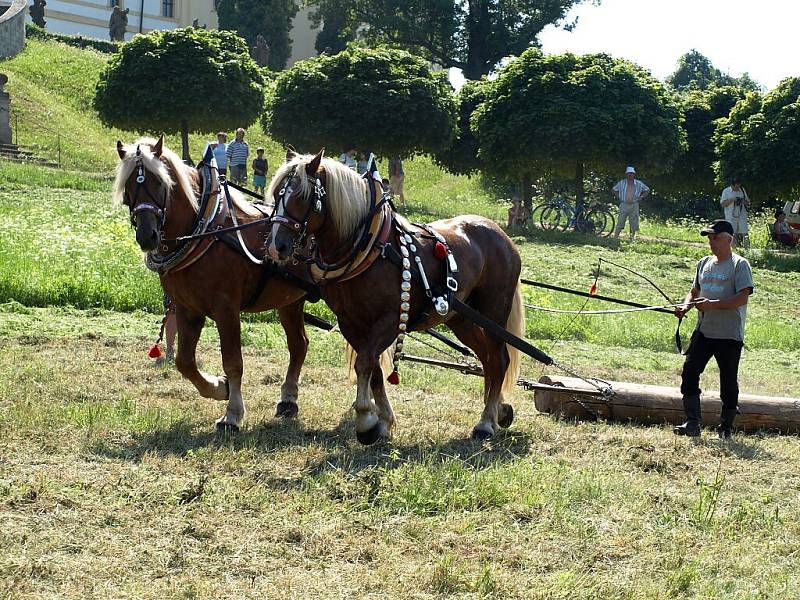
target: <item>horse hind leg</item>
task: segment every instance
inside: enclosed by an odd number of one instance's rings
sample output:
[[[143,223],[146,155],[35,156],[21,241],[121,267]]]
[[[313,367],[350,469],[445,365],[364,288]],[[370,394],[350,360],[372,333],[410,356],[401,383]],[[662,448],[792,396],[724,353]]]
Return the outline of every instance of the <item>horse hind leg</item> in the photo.
[[[386,389],[384,381],[384,372],[380,363],[373,370],[370,381],[372,393],[376,406],[379,421],[382,425],[382,431],[386,432],[385,438],[390,438],[395,424],[395,416],[390,402],[386,393]]]
[[[287,418],[295,418],[298,414],[298,407],[297,403],[300,373],[307,354],[308,342],[303,319],[303,313],[304,301],[302,300],[288,306],[278,309],[281,324],[286,334],[289,357],[289,363],[284,381],[281,387],[281,396],[276,408],[276,417]]]
[[[486,334],[484,330],[473,323],[460,317],[456,317],[450,320],[447,324],[461,341],[475,352],[483,367],[484,373],[484,408],[479,421],[472,429],[472,439],[483,440],[492,437],[502,427],[509,427],[513,418],[513,409],[510,405],[503,402],[503,384],[510,361],[505,343],[492,336]]]
[[[176,312],[176,317],[178,332],[178,347],[175,364],[179,372],[194,385],[202,397],[210,398],[218,400],[226,400],[228,396],[228,378],[206,374],[198,370],[196,360],[196,350],[200,335],[205,323],[205,316],[191,313],[177,305]]]

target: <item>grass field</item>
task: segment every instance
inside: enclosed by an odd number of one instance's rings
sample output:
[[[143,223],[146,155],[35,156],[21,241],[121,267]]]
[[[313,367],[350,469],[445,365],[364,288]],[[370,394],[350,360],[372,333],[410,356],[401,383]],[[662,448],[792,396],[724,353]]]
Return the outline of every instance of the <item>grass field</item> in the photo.
[[[103,56],[31,40],[28,51],[2,66],[19,90],[33,90],[27,110],[34,117],[65,97],[64,136],[85,133],[87,154],[74,153],[75,169],[53,170],[0,163],[0,523],[0,598],[561,598],[565,599],[800,598],[800,439],[760,432],[720,443],[709,430],[699,442],[674,437],[669,427],[562,421],[536,413],[531,395],[520,390],[514,399],[517,419],[509,430],[484,445],[468,440],[480,412],[481,380],[458,373],[404,363],[401,386],[389,389],[399,422],[391,445],[363,448],[355,440],[352,408],[355,387],[348,381],[340,336],[310,329],[311,346],[302,381],[299,420],[281,423],[272,417],[287,359],[282,332],[271,314],[244,323],[246,425],[238,436],[216,436],[212,424],[225,407],[202,397],[169,365],[156,365],[145,356],[159,329],[161,293],[156,277],[145,269],[124,209],[110,205],[115,138],[132,139],[136,134],[106,130],[86,112],[84,101]],[[530,310],[526,330],[531,341],[586,376],[677,386],[682,361],[671,343],[676,319],[655,313],[573,317]],[[644,222],[645,239],[633,243],[569,234],[510,231],[523,257],[524,277],[587,291],[601,257],[648,275],[674,299],[688,291],[696,260],[707,252],[691,224]],[[800,362],[800,256],[748,251],[757,289],[750,304],[740,383],[743,392],[798,397],[795,369]],[[408,214],[423,221],[472,211],[502,221],[508,205],[489,196],[474,181],[441,173],[426,157],[407,163]],[[654,304],[665,302],[647,283],[620,269],[602,267],[598,293]],[[546,307],[580,309],[583,299],[530,287],[525,302]],[[210,322],[200,342],[200,365],[210,373],[221,373],[217,336]],[[38,75],[44,63],[65,60],[64,76],[50,84]],[[414,337],[405,347],[411,353],[450,358]],[[533,380],[547,370],[528,360],[522,373]],[[702,387],[717,389],[717,368],[709,366]],[[330,318],[330,312],[320,303],[309,309]],[[272,143],[270,158],[278,161],[280,149]],[[694,317],[682,329],[688,338]],[[607,308],[595,300],[585,308]]]

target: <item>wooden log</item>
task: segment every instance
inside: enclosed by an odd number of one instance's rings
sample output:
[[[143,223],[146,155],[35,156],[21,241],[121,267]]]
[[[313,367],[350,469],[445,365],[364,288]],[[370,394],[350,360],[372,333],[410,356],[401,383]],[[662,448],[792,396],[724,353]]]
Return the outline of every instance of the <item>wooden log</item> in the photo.
[[[668,387],[619,382],[609,382],[614,391],[613,397],[608,398],[582,394],[582,390],[596,392],[597,390],[581,380],[576,378],[544,375],[538,382],[548,385],[567,388],[563,392],[551,389],[537,389],[534,394],[535,405],[538,411],[567,418],[586,419],[603,419],[615,421],[631,421],[648,424],[679,424],[685,421],[682,399],[679,389]],[[800,398],[773,397],[739,393],[739,413],[735,425],[736,429],[745,431],[772,430],[787,433],[800,433]],[[701,397],[702,422],[705,427],[715,426],[720,422],[721,400],[717,391],[705,391]]]

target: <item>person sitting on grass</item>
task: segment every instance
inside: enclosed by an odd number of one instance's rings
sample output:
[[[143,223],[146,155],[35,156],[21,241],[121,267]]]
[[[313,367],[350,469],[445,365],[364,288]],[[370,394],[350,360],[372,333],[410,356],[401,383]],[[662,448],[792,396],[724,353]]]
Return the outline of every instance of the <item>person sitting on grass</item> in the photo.
[[[786,212],[780,209],[775,212],[775,221],[772,226],[772,232],[775,240],[786,246],[794,248],[796,247],[800,238],[800,233],[795,233],[786,221]]]

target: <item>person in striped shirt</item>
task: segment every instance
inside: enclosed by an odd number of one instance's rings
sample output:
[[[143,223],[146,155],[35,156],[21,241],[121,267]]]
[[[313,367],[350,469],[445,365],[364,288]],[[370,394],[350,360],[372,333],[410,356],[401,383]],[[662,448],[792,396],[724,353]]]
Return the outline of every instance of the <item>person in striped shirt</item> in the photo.
[[[228,158],[228,165],[230,172],[230,178],[232,182],[243,186],[247,185],[247,162],[249,154],[249,147],[244,138],[246,131],[242,128],[237,128],[235,140],[228,145],[226,153]]]
[[[620,233],[624,227],[626,219],[629,221],[630,235],[630,240],[633,241],[636,233],[639,229],[639,202],[647,196],[650,192],[650,188],[641,181],[635,178],[636,171],[633,166],[628,166],[625,173],[625,178],[616,183],[612,190],[615,197],[620,201],[619,216],[614,233],[614,237],[618,238]]]

